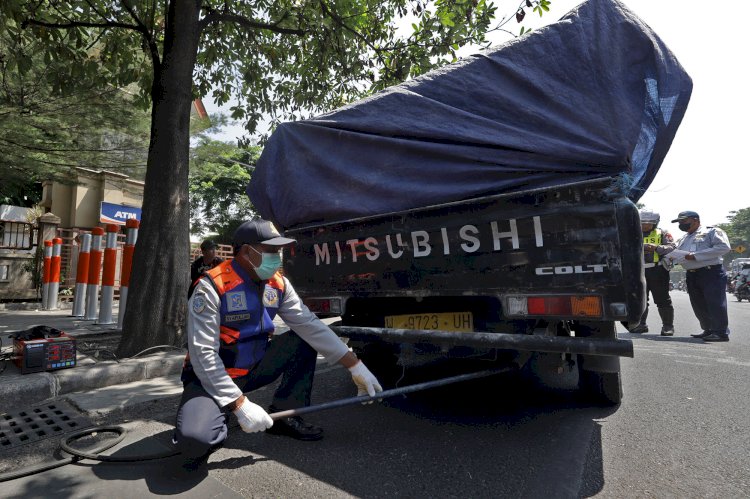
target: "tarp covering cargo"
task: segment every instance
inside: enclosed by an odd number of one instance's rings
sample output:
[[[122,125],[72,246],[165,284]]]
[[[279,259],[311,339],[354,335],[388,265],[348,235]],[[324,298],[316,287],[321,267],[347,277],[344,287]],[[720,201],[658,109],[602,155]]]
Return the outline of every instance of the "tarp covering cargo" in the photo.
[[[659,169],[686,110],[692,88],[691,79],[657,35],[621,3],[611,0],[588,0],[557,22],[490,51],[446,66],[315,119],[283,124],[274,132],[264,150],[247,191],[260,215],[285,228],[307,223],[333,222],[488,195],[563,184],[602,177],[619,177],[629,198],[639,200]]]

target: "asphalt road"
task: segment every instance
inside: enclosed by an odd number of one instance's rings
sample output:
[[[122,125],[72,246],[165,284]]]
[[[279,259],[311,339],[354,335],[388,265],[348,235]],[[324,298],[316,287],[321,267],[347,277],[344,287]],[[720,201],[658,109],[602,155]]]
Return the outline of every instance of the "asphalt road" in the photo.
[[[544,391],[515,375],[500,375],[489,381],[466,383],[370,405],[338,409],[310,415],[307,419],[325,428],[326,438],[319,442],[299,442],[281,437],[232,430],[226,446],[210,457],[207,475],[170,479],[167,463],[136,465],[80,464],[2,484],[0,496],[35,496],[55,489],[67,497],[144,497],[166,495],[201,497],[518,497],[693,498],[750,497],[750,388],[750,303],[729,299],[731,342],[710,345],[688,336],[698,330],[686,293],[674,291],[677,336],[664,338],[656,334],[632,335],[621,329],[622,337],[634,340],[635,359],[622,359],[625,398],[616,409],[591,408],[578,401],[573,393]],[[177,397],[170,397],[154,403],[138,405],[97,419],[105,424],[129,421],[129,443],[122,452],[152,446],[168,439]],[[337,367],[318,370],[313,404],[351,396],[354,390],[346,371]],[[655,309],[648,322],[652,332],[661,328]],[[271,391],[263,390],[255,399],[262,404],[269,402]],[[433,372],[421,372],[422,376],[441,376]]]

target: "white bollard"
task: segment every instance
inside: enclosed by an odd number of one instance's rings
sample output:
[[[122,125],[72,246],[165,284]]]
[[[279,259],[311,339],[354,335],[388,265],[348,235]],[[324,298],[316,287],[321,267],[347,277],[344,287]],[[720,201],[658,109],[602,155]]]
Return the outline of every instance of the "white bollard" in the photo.
[[[78,260],[76,278],[76,282],[74,302],[72,313],[72,317],[83,317],[85,312],[87,282],[90,262],[90,256],[91,242],[92,238],[91,234],[86,233],[81,235],[80,239],[81,243]]]
[[[120,290],[120,298],[118,314],[118,329],[122,329],[125,312],[127,304],[127,300],[134,250],[137,239],[139,227],[139,221],[135,219],[128,219],[126,223],[126,241],[123,250],[123,256],[121,269]]]
[[[51,262],[50,265],[50,277],[48,290],[47,307],[48,310],[58,310],[58,298],[61,273],[61,254],[62,238],[54,238],[53,241]]]
[[[106,228],[106,243],[104,253],[104,264],[102,277],[101,300],[99,312],[99,318],[97,324],[114,324],[112,309],[114,298],[114,286],[116,266],[117,240],[118,226],[114,224],[108,224]]]
[[[53,248],[53,244],[52,240],[46,240],[44,243],[43,266],[42,281],[42,290],[41,294],[42,302],[42,309],[47,311],[48,307],[49,284],[51,277],[51,261]]]
[[[96,227],[92,229],[92,242],[90,254],[90,261],[86,297],[86,311],[85,320],[96,320],[98,307],[100,274],[102,259],[101,243],[104,230],[100,227]]]

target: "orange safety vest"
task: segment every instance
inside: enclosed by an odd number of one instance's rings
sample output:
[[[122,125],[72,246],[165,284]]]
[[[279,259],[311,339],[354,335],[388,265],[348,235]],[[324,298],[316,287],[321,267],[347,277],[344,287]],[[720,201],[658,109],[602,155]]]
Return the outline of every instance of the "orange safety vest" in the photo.
[[[267,281],[257,283],[248,276],[243,277],[244,271],[229,259],[205,273],[220,297],[220,342],[219,355],[230,377],[237,378],[245,375],[264,357],[268,341],[274,330],[273,320],[284,297],[284,279],[278,272]],[[183,368],[183,381],[194,374],[188,356]]]

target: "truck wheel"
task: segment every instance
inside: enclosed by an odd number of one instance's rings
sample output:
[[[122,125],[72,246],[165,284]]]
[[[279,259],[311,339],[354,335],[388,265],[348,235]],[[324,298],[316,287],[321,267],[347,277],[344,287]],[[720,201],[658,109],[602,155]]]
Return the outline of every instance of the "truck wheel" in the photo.
[[[619,372],[615,373],[599,372],[580,370],[579,373],[580,376],[579,387],[584,397],[587,401],[598,405],[613,406],[620,404],[622,399],[622,393],[621,376]]]

